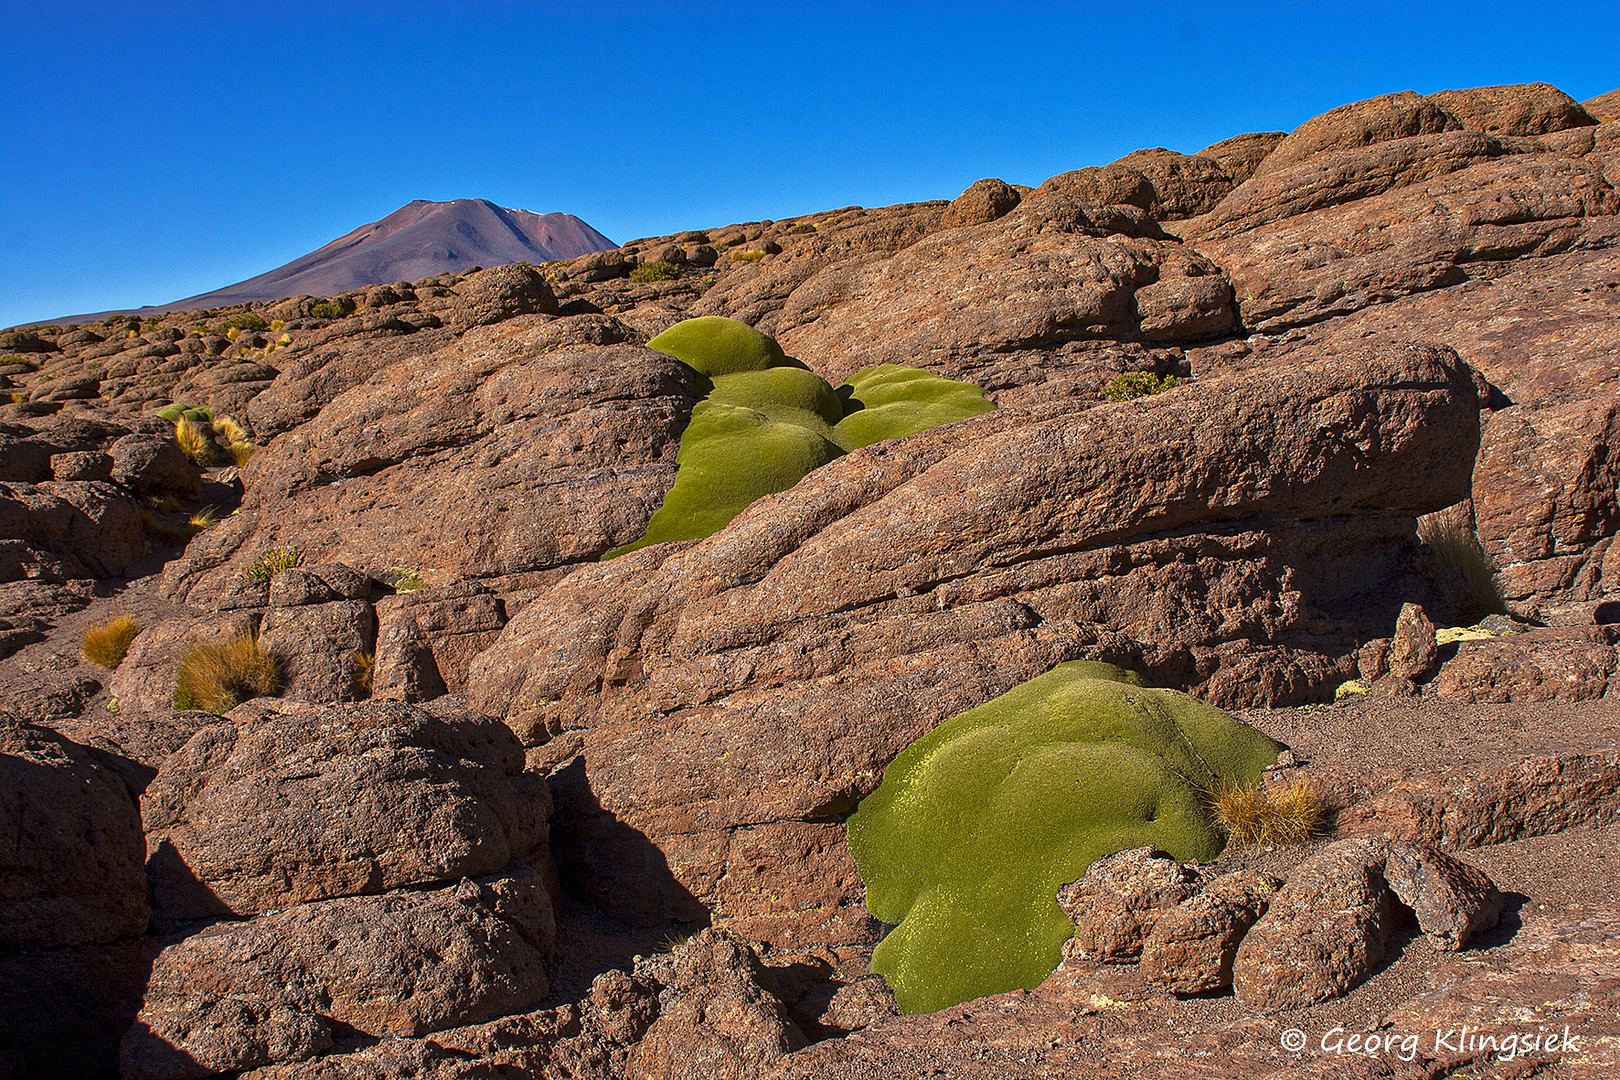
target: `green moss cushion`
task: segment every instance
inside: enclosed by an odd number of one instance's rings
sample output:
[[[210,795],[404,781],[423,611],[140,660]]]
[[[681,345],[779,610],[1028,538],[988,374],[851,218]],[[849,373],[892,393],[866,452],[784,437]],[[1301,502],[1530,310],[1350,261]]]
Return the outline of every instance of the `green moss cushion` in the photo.
[[[829,437],[832,428],[815,413],[789,409],[777,409],[779,418],[742,406],[707,399],[695,406],[677,456],[678,471],[672,487],[641,539],[608,552],[605,559],[658,542],[706,537],[722,529],[747,506],[764,495],[790,488],[810,471],[844,453]]]
[[[839,395],[824,379],[810,371],[791,367],[777,367],[768,369],[714,377],[712,390],[705,399],[748,407],[774,417],[785,409],[814,414],[826,425],[837,425],[844,417],[844,404]]]
[[[679,467],[673,486],[641,539],[605,553],[605,559],[658,542],[710,536],[760,496],[792,488],[810,471],[849,450],[883,439],[910,434],[994,408],[978,388],[914,369],[888,364],[862,372],[837,390],[794,358],[786,357],[773,339],[740,322],[720,317],[701,317],[683,321],[651,340],[648,347],[674,357],[708,377],[710,390],[694,408],[676,459]]]
[[[1037,986],[1056,966],[1072,927],[1054,897],[1098,858],[1133,847],[1154,846],[1183,861],[1216,857],[1226,842],[1209,808],[1208,794],[1219,784],[1256,781],[1283,747],[1230,715],[1176,691],[1146,688],[1133,676],[1109,665],[1071,661],[945,723],[907,748],[889,767],[879,787],[848,820],[848,844],[867,889],[867,908],[878,918],[898,925],[875,950],[871,968],[886,977],[904,1013],[935,1011],[979,996]]]
[[[650,340],[647,347],[680,360],[704,375],[713,376],[760,370],[788,364],[787,358],[775,340],[742,322],[718,316],[707,316],[684,320]]]
[[[845,402],[845,417],[836,424],[840,443],[853,450],[885,439],[901,437],[993,410],[994,405],[984,398],[983,390],[972,384],[950,380],[921,369],[885,364],[859,372],[837,390]]]
[[[157,412],[158,416],[172,423],[176,423],[183,419],[200,423],[210,423],[213,419],[212,413],[206,408],[185,403],[174,403]]]

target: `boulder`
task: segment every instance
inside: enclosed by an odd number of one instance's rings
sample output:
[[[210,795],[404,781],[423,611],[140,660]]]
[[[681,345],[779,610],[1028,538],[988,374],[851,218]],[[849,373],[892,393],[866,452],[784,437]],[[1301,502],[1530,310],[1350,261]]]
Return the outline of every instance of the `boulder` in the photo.
[[[138,506],[111,483],[96,481],[31,483],[0,483],[0,536],[19,542],[14,554],[0,552],[0,581],[16,581],[25,577],[66,578],[114,578],[146,554],[147,538]]]
[[[1429,846],[1396,841],[1387,845],[1383,870],[1384,878],[1399,901],[1414,912],[1422,931],[1440,950],[1457,951],[1479,932],[1496,927],[1504,907],[1504,897],[1484,873]]]
[[[379,702],[282,713],[263,720],[207,726],[165,761],[141,798],[154,903],[170,919],[215,914],[251,915],[312,900],[379,893],[404,886],[450,881],[545,861],[550,795],[541,779],[523,771],[522,750],[506,727],[474,716],[440,718],[401,704]]]
[[[1018,191],[999,179],[989,178],[975,182],[947,207],[939,220],[939,229],[952,228],[980,224],[997,219],[1016,207],[1022,199]]]
[[[1435,104],[1457,119],[1465,129],[1506,136],[1536,136],[1597,123],[1596,119],[1568,95],[1546,83],[1528,84],[1449,90],[1429,95],[1426,100]]]
[[[270,606],[285,607],[327,603],[344,600],[368,601],[371,596],[371,582],[366,576],[349,567],[338,564],[319,564],[292,568],[278,572],[270,578],[266,601]]]
[[[232,612],[212,616],[164,620],[145,627],[131,644],[123,660],[107,680],[109,695],[117,701],[121,712],[161,715],[173,709],[177,671],[186,653],[195,644],[222,644],[235,636],[256,633],[259,622],[258,616],[248,612]]]
[[[1412,91],[1403,91],[1341,106],[1306,121],[1275,146],[1256,170],[1256,176],[1278,171],[1322,152],[1362,147],[1392,140],[1453,130],[1461,126],[1460,122],[1437,104]]]
[[[1197,871],[1151,848],[1137,848],[1092,862],[1083,878],[1057,892],[1058,905],[1075,925],[1073,937],[1064,945],[1065,956],[1111,963],[1133,962],[1141,955],[1144,941],[1162,916],[1198,892],[1204,880]]]
[[[1233,988],[1240,1004],[1247,1008],[1274,1010],[1306,1006],[1344,993],[1369,977],[1384,958],[1392,917],[1391,898],[1381,873],[1384,857],[1382,845],[1375,840],[1341,840],[1299,864],[1237,948],[1232,967]]]
[[[107,943],[144,934],[149,920],[139,820],[127,789],[115,775],[98,765],[89,751],[52,731],[0,714],[0,952]]]
[[[1419,604],[1408,603],[1403,605],[1397,621],[1387,658],[1388,674],[1397,679],[1418,680],[1433,671],[1438,655],[1435,626]]]
[[[457,286],[457,304],[452,322],[454,328],[464,330],[497,322],[520,315],[536,314],[557,315],[557,299],[541,273],[528,263],[510,263],[470,275]],[[368,294],[367,303],[371,304],[372,294]]]
[[[287,698],[315,703],[350,701],[366,695],[365,681],[376,640],[376,616],[370,604],[359,600],[342,600],[287,608],[273,607],[264,613],[259,632],[259,646],[279,658],[283,679],[282,694]],[[276,590],[273,581],[271,592],[273,598]]]
[[[437,891],[407,891],[306,903],[244,922],[219,922],[162,950],[154,961],[141,1012],[122,1042],[122,1073],[131,1080],[176,1080],[308,1059],[327,1047],[338,1032],[374,1037],[415,1036],[533,1008],[548,990],[544,964],[553,931],[549,899],[534,874],[525,873],[469,880]]]
[[[1615,693],[1615,680],[1620,671],[1620,658],[1615,649],[1617,633],[1611,626],[1536,629],[1524,633],[1458,643],[1455,654],[1444,661],[1431,681],[1423,689],[1424,695],[1461,703],[1508,702],[1592,701]]]
[[[315,561],[378,568],[408,563],[454,579],[541,570],[594,557],[640,535],[674,478],[676,449],[696,394],[696,374],[675,360],[635,345],[590,343],[624,337],[627,328],[598,316],[578,316],[549,323],[517,319],[469,332],[452,345],[387,366],[368,383],[331,398],[316,418],[262,447],[251,464],[253,478],[239,512],[198,536],[164,572],[175,594],[199,600],[220,595],[260,551],[293,544]]]
[[[474,657],[494,642],[507,620],[504,603],[494,594],[476,582],[465,582],[384,598],[377,603],[378,626],[376,659],[371,690],[374,698],[410,701],[428,700],[445,693],[461,693],[467,686],[467,672]]]
[[[646,1032],[632,1058],[633,1075],[651,1080],[749,1080],[783,1056],[806,1046],[806,1039],[773,994],[774,984],[747,942],[722,930],[705,929],[678,949],[670,959],[661,994],[659,1015]]]
[[[1178,994],[1195,994],[1231,986],[1234,960],[1240,941],[1265,912],[1283,882],[1258,871],[1236,871],[1206,880],[1196,894],[1158,916],[1142,943],[1139,968],[1145,980]]]

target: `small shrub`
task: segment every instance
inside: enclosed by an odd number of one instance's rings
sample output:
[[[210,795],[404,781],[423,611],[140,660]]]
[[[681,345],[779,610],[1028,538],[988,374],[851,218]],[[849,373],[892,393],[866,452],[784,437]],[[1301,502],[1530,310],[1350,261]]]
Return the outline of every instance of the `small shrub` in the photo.
[[[311,317],[322,319],[339,319],[350,313],[352,307],[339,299],[322,300],[313,305],[310,310]]]
[[[1120,402],[1160,393],[1178,385],[1178,379],[1175,375],[1159,376],[1149,372],[1123,372],[1112,379],[1101,389],[1101,397],[1112,402]]]
[[[297,567],[301,564],[303,556],[300,550],[293,544],[270,549],[260,554],[242,574],[245,579],[267,580],[281,571]]]
[[[11,404],[21,404],[27,400],[25,394],[18,392],[11,392],[10,397]]]
[[[629,276],[632,281],[640,283],[647,283],[664,280],[672,280],[680,278],[680,270],[674,264],[664,260],[659,260],[639,265],[632,270]]]
[[[228,335],[230,330],[243,331],[261,331],[269,329],[269,323],[260,315],[254,312],[243,312],[227,317],[221,324]]]
[[[1494,613],[1506,614],[1507,608],[1496,570],[1477,535],[1471,499],[1453,506],[1417,519],[1417,534],[1420,540],[1434,552],[1437,565],[1443,569],[1461,569],[1467,578],[1470,596],[1464,615],[1470,623]]]
[[[201,643],[191,647],[183,657],[178,670],[173,698],[176,709],[197,709],[222,714],[250,698],[273,694],[280,689],[282,679],[280,662],[275,655],[262,648],[254,636],[239,634],[222,644]]]
[[[1325,809],[1320,798],[1310,786],[1303,782],[1295,782],[1277,790],[1260,785],[1237,784],[1217,787],[1213,794],[1213,808],[1234,844],[1270,846],[1302,843],[1312,838],[1320,826]]]
[[[105,623],[86,630],[82,640],[81,653],[84,659],[109,671],[116,669],[121,662],[134,638],[140,633],[142,627],[128,616],[118,616]]]
[[[756,249],[745,249],[731,252],[731,261],[735,263],[742,262],[757,262],[763,259],[766,253],[762,250]]]
[[[198,466],[208,466],[214,461],[214,445],[206,430],[199,424],[191,420],[183,419],[176,422],[175,431],[176,443],[188,459]]]
[[[281,332],[286,326],[286,320],[276,319],[269,322],[269,329],[273,332]]]
[[[416,570],[406,567],[397,567],[389,567],[393,573],[398,575],[393,586],[396,594],[419,591],[429,588],[428,583],[424,581]]]
[[[1352,679],[1341,683],[1335,690],[1334,701],[1338,702],[1351,697],[1369,694],[1369,687],[1359,679]]]

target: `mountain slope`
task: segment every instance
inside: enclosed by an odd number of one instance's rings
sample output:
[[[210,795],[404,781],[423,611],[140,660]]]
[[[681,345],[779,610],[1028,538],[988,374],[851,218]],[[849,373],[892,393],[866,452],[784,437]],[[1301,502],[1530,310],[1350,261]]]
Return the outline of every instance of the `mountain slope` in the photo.
[[[298,295],[328,296],[363,286],[426,277],[440,272],[521,261],[538,262],[573,257],[614,247],[614,243],[579,218],[563,213],[536,214],[525,210],[503,208],[483,199],[461,199],[448,202],[414,201],[374,223],[367,224],[287,264],[239,283],[163,306],[168,309],[208,307]]]

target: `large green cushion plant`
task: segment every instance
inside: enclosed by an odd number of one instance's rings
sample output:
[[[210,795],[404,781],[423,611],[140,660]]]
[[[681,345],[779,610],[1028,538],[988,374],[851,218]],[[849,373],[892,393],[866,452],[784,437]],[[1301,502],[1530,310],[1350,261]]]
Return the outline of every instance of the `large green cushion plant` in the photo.
[[[1056,892],[1105,855],[1140,846],[1156,847],[1183,861],[1216,857],[1226,843],[1209,804],[1218,786],[1257,781],[1282,746],[1221,710],[1177,692],[1145,687],[1137,677],[1107,664],[1068,662],[944,723],[908,747],[888,768],[881,785],[848,820],[848,843],[867,890],[867,909],[897,927],[875,949],[871,968],[886,977],[904,1013],[935,1011],[979,996],[1037,986],[1056,966],[1072,926],[1056,904]]]
[[[640,539],[606,553],[605,559],[655,543],[713,535],[759,497],[793,487],[809,472],[848,451],[884,439],[906,435],[994,409],[979,388],[914,369],[887,364],[861,373],[836,390],[796,359],[786,356],[772,338],[738,321],[710,315],[680,322],[648,342],[648,347],[674,357],[707,378],[708,394],[695,406],[677,454],[678,471],[673,486]]]

